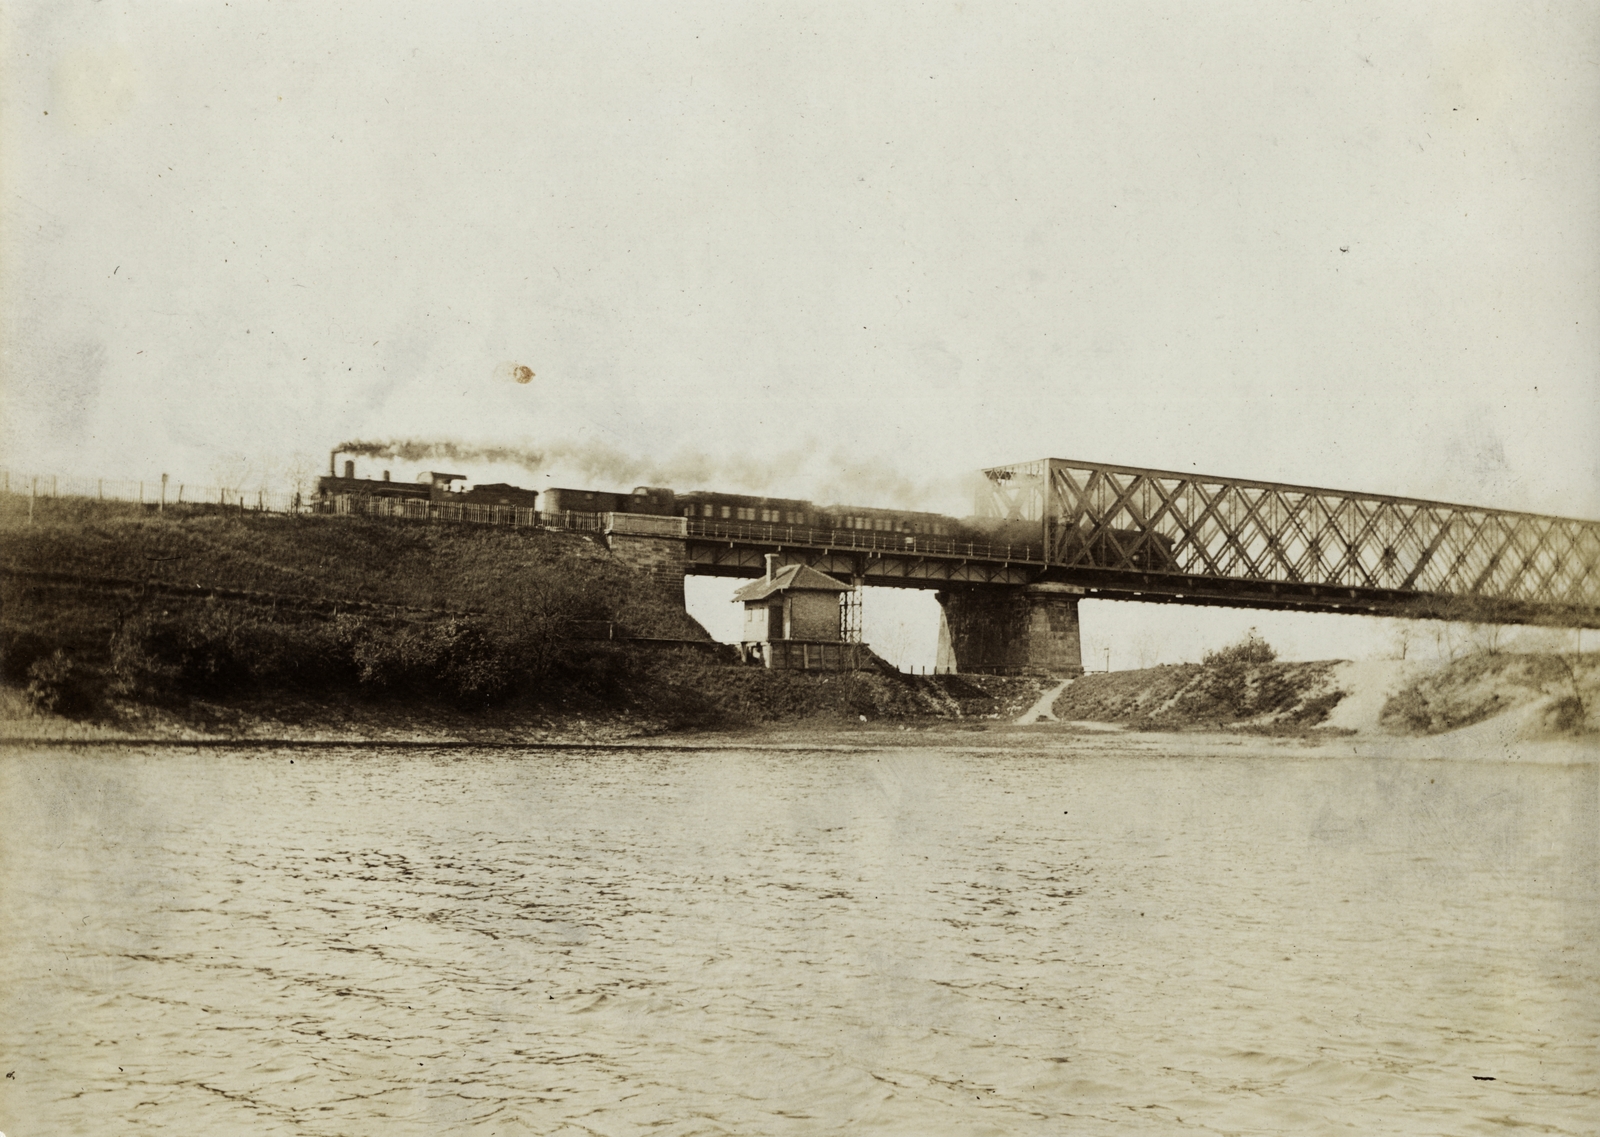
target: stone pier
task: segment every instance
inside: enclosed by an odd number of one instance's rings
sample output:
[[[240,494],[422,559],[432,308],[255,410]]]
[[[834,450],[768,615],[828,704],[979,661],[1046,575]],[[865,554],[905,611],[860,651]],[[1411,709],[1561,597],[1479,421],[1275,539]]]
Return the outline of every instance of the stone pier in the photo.
[[[1073,585],[1038,583],[1022,586],[982,587],[937,592],[942,611],[937,665],[961,672],[1039,675],[1067,677],[1083,673],[1077,604],[1084,591]]]

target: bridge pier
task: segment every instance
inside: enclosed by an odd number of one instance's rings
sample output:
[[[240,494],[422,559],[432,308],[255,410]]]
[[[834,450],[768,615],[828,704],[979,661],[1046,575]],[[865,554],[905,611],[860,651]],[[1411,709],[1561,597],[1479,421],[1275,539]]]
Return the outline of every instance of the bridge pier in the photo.
[[[940,668],[963,672],[1071,676],[1083,673],[1078,611],[1082,588],[1066,584],[1038,583],[1028,585],[940,591],[936,595],[942,609],[937,662]]]

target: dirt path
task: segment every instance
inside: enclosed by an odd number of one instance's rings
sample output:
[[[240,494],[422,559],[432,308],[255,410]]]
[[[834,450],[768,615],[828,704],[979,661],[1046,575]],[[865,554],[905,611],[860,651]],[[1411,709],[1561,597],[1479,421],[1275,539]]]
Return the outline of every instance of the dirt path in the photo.
[[[1037,701],[1015,721],[1017,725],[1028,725],[1042,720],[1054,722],[1058,720],[1052,709],[1055,701],[1074,680],[1068,677],[1055,687],[1043,693]]]

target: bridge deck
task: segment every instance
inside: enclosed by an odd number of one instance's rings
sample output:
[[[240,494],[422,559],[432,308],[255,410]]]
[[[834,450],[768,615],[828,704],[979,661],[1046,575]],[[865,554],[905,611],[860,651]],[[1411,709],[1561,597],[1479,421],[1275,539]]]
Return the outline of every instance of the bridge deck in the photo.
[[[1026,584],[1038,579],[1047,567],[1039,546],[997,544],[865,530],[827,529],[701,519],[687,520],[688,571],[695,574],[746,577],[759,576],[765,569],[765,554],[780,552],[788,563],[799,562],[844,580],[857,578],[870,585],[937,589],[960,584]]]

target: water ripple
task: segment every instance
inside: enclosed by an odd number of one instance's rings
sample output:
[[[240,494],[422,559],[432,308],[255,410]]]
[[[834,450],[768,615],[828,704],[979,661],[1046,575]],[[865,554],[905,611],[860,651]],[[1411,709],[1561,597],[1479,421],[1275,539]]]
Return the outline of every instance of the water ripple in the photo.
[[[317,753],[13,753],[0,761],[8,824],[0,835],[0,1015],[5,1023],[0,1128],[9,1133],[493,1134],[1150,1133],[1466,1132],[1514,1125],[1557,1135],[1595,1131],[1599,894],[1595,769],[1280,759],[1174,760],[983,753],[356,753],[333,748]]]

